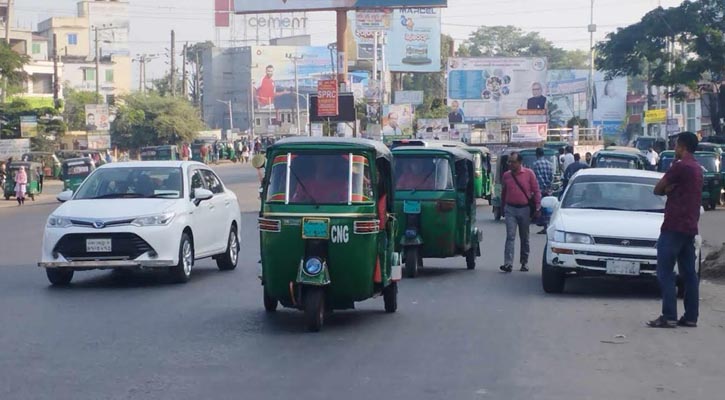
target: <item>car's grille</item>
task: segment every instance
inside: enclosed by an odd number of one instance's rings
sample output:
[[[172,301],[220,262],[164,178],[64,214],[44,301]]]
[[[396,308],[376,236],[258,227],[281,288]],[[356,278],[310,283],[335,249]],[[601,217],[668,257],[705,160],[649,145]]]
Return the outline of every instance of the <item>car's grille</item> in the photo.
[[[644,255],[638,254],[638,255],[615,253],[604,252],[586,251],[574,251],[574,254],[579,255],[584,255],[598,257],[618,259],[641,260],[655,260],[656,262],[657,256],[655,255]]]
[[[576,259],[577,264],[583,267],[587,267],[596,268],[604,270],[606,269],[606,261],[596,260],[580,259]],[[656,271],[656,264],[650,264],[644,263],[640,265],[640,271]]]
[[[656,247],[657,240],[635,239],[624,238],[606,237],[594,237],[595,244],[606,245],[610,245],[626,247],[641,247],[652,248]]]
[[[137,235],[132,233],[97,233],[87,234],[68,234],[62,237],[56,245],[54,250],[70,261],[93,260],[123,260],[134,259],[147,252],[153,250],[147,242]],[[86,250],[86,239],[111,239],[112,252],[96,252],[88,253]]]
[[[121,220],[103,221],[103,227],[109,227],[114,226],[127,225],[131,223],[135,219],[124,219],[126,220]],[[75,226],[86,227],[94,227],[94,220],[71,219],[71,223]]]

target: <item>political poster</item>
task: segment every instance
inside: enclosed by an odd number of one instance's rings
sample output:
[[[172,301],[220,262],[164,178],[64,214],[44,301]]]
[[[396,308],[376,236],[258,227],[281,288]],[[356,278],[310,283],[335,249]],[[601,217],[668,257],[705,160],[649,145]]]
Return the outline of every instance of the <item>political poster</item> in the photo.
[[[38,135],[38,129],[37,116],[20,116],[20,124],[21,138],[32,138]]]
[[[444,134],[448,137],[449,129],[448,118],[438,119],[427,119],[419,118],[417,121],[416,137],[422,139],[441,139]]]
[[[383,109],[382,124],[382,136],[399,136],[403,135],[409,137],[413,137],[413,129],[414,109],[412,105],[408,104],[394,104],[390,105],[385,105]]]
[[[547,71],[547,62],[545,58],[450,58],[447,65],[448,77],[448,101],[450,105],[455,101],[460,105],[465,123],[480,123],[492,119],[519,118],[523,116],[545,118],[547,101],[546,93]]]
[[[87,104],[85,107],[85,114],[86,130],[87,132],[104,131],[109,131],[110,127],[109,109],[107,104]]]
[[[607,80],[602,72],[595,73],[595,80],[594,85],[595,89],[593,105],[593,112],[594,126],[602,128],[604,142],[609,143],[614,142],[619,144],[623,131],[623,124],[626,117],[627,78],[623,77]]]
[[[101,150],[110,149],[111,147],[111,138],[110,134],[106,133],[100,133],[96,134],[87,134],[87,149]]]
[[[547,130],[548,126],[545,124],[513,124],[511,130],[510,142],[539,142],[546,141],[547,135]]]

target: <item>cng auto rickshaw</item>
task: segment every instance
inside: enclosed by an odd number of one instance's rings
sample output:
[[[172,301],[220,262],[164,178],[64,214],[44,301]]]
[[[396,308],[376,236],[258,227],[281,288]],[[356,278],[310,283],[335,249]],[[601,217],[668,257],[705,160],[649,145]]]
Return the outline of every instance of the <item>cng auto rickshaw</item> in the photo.
[[[480,256],[480,242],[483,236],[476,226],[476,204],[474,194],[473,156],[463,149],[439,146],[407,146],[394,148],[395,170],[395,210],[401,224],[396,242],[403,254],[406,276],[411,278],[416,277],[423,258],[445,258],[460,255],[465,256],[467,269],[475,269],[476,257]]]
[[[52,152],[31,151],[31,152],[23,154],[21,159],[24,161],[37,162],[43,164],[43,171],[44,177],[55,178],[60,178],[61,163],[57,156]]]
[[[459,148],[465,150],[473,156],[474,168],[474,194],[476,198],[482,198],[488,200],[490,205],[491,199],[491,157],[490,150],[484,146],[470,146],[462,142],[452,141],[434,141],[425,143],[428,145]],[[404,146],[416,145],[416,142],[421,143],[421,141],[410,140],[406,144],[404,140],[393,144],[393,148]]]
[[[15,196],[15,174],[19,171],[20,167],[24,167],[27,177],[26,194],[34,201],[36,196],[42,193],[43,189],[43,179],[42,166],[39,162],[19,161],[14,161],[6,166],[7,175],[3,192],[5,200],[9,200],[10,198]]]
[[[76,191],[80,185],[85,179],[95,168],[93,161],[87,157],[83,157],[81,158],[77,158],[67,159],[63,161],[62,166],[61,178],[63,182],[63,191],[69,190]]]
[[[299,137],[280,140],[267,149],[265,174],[262,183],[262,202],[259,220],[264,307],[267,312],[275,311],[279,303],[286,307],[304,310],[307,330],[317,331],[321,328],[326,314],[335,309],[353,309],[355,303],[382,294],[386,313],[397,310],[397,283],[402,273],[399,255],[393,251],[397,220],[392,215],[394,196],[392,177],[392,154],[381,142],[360,139]]]
[[[693,155],[703,168],[704,179],[703,180],[702,205],[705,210],[713,210],[721,203],[722,197],[722,186],[723,178],[721,170],[721,157],[718,153],[707,151],[696,151]]]
[[[140,152],[141,160],[144,161],[171,161],[180,160],[179,151],[177,145],[164,145],[160,146],[151,146],[142,148]]]
[[[592,158],[591,168],[611,168],[634,169],[638,169],[642,170],[653,169],[646,157],[635,148],[621,147],[615,146],[611,146],[602,150],[595,152]]]

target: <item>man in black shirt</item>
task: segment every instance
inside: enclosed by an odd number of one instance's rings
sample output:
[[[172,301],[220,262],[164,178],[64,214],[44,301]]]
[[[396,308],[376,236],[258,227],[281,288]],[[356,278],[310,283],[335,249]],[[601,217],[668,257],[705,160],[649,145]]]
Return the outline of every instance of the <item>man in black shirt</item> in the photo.
[[[528,99],[527,104],[527,109],[531,110],[534,109],[546,109],[547,98],[543,94],[543,88],[540,82],[536,82],[532,84],[532,97]]]

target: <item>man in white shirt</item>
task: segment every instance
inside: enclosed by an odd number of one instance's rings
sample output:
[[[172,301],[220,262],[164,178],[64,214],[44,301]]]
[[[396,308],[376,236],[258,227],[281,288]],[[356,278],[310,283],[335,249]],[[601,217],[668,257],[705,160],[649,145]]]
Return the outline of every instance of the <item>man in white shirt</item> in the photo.
[[[398,115],[394,112],[390,112],[388,116],[388,121],[382,131],[383,135],[402,135],[402,131],[398,123]]]
[[[561,157],[562,159],[562,171],[566,171],[566,170],[569,166],[575,162],[575,160],[573,152],[573,148],[572,146],[568,146],[567,145],[565,154]]]
[[[657,152],[656,152],[651,146],[646,154],[646,156],[648,160],[651,165],[657,165],[657,164],[659,160],[659,156]]]

